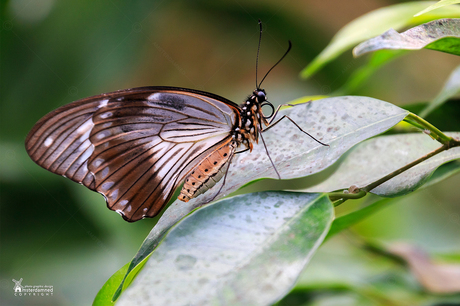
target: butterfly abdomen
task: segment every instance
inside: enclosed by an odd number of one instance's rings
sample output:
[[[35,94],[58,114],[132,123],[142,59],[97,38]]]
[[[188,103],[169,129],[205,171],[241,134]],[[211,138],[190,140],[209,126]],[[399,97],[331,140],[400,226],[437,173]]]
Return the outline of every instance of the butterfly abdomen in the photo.
[[[218,147],[209,155],[200,162],[189,174],[185,179],[181,192],[177,199],[187,202],[191,199],[203,193],[214,186],[224,175],[226,171],[226,166],[233,156],[233,155],[237,146],[236,140],[228,139],[228,141]]]

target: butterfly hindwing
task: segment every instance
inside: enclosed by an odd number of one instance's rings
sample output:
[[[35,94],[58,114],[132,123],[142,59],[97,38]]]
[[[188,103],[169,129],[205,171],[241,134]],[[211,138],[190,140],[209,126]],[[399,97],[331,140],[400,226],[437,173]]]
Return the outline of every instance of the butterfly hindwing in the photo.
[[[64,175],[105,196],[109,208],[118,212],[128,221],[135,221],[146,216],[152,217],[157,214],[170,198],[188,171],[198,164],[201,156],[207,154],[219,143],[230,136],[230,132],[235,122],[235,106],[230,102],[219,97],[200,92],[175,88],[153,87],[146,87],[111,93],[78,101],[63,107],[44,117],[31,132],[27,138],[26,145],[29,154],[37,164],[55,173]]]

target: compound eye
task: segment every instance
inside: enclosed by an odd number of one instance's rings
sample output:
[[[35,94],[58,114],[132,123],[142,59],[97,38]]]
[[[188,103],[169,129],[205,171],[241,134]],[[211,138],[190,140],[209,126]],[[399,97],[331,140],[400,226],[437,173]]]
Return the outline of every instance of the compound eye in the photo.
[[[264,101],[266,101],[266,95],[264,91],[262,90],[258,90],[257,92],[258,102],[261,103]]]

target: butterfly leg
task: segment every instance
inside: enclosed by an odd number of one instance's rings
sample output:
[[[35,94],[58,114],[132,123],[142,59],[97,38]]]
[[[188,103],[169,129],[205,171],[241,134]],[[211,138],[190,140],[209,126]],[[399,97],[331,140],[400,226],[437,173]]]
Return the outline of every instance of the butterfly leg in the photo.
[[[250,150],[249,145],[246,149],[232,153],[229,159],[226,171],[225,170],[224,178],[222,184],[219,189],[212,198],[205,203],[203,205],[211,202],[218,196],[225,185],[226,180],[229,168],[234,154],[238,154],[243,153]]]
[[[183,187],[179,196],[178,199],[185,202],[205,192],[214,186],[227,172],[223,170],[229,167],[227,166],[234,154],[236,147],[236,142],[229,139],[218,147],[210,154],[206,157],[194,168],[190,172],[185,178]]]
[[[280,107],[288,106],[292,107],[300,105],[307,104],[313,101],[311,100],[308,101],[296,104],[283,104],[279,105],[276,109],[273,113],[271,113],[273,114],[265,119],[269,119],[270,117],[270,122],[269,120],[268,125],[272,125],[270,124],[275,120],[276,116],[280,110],[282,108]],[[273,110],[273,107],[270,102],[269,104],[272,108]]]
[[[227,168],[224,175],[223,181],[219,189],[214,195],[211,199],[207,200],[206,202],[201,205],[203,205],[207,204],[213,201],[220,193],[225,185],[228,172],[230,165],[234,155],[237,154],[239,154],[250,150],[249,145],[246,149],[239,151],[231,153],[230,157],[229,158]],[[275,170],[278,173],[276,170],[276,167]],[[270,159],[271,161],[271,158]],[[279,174],[278,175],[279,177]]]
[[[286,104],[278,106],[278,107],[273,115],[271,119],[268,123],[268,126],[260,132],[265,132],[277,124],[282,120],[285,118],[289,119],[298,129],[309,136],[314,140],[324,146],[330,146],[318,140],[307,132],[302,129],[295,121],[288,116],[286,115],[284,115],[279,119],[273,123],[272,123],[274,120],[277,114],[282,106],[291,106],[300,105],[298,104],[293,105],[291,104]],[[309,103],[310,101],[306,102],[304,103]]]
[[[259,134],[261,138],[266,151],[268,157],[278,177],[278,179],[281,179],[281,177],[271,157],[268,151],[268,148],[267,147],[264,139],[262,133]]]
[[[234,154],[238,154],[243,153],[250,150],[249,146],[248,148],[244,149],[245,150],[235,152]]]

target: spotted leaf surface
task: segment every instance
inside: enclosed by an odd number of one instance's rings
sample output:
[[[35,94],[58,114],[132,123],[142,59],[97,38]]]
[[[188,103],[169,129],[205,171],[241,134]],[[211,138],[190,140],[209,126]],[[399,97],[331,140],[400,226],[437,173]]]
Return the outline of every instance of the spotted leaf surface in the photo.
[[[264,192],[229,198],[195,212],[173,228],[149,259],[129,288],[121,296],[116,305],[266,305],[274,303],[288,292],[293,286],[298,276],[326,235],[333,218],[333,206],[325,195],[278,192]]]
[[[355,47],[353,51],[354,56],[359,56],[369,52],[384,49],[395,49],[418,50],[424,48],[436,50],[458,55],[460,55],[460,19],[449,19],[448,18],[434,21],[412,28],[402,33],[399,33],[392,29],[387,31],[381,35],[368,40]]]
[[[374,138],[359,145],[354,148],[342,163],[334,174],[320,184],[304,190],[310,192],[327,192],[342,189],[346,189],[352,185],[363,187],[406,165],[411,162],[440,147],[440,144],[425,134],[420,134],[393,135]],[[460,147],[455,147],[436,155],[404,172],[375,188],[371,190],[372,193],[383,196],[392,197],[403,195],[413,191],[425,183],[429,178],[433,171],[443,164],[456,159],[460,159]],[[460,133],[445,133],[449,136],[460,138]]]

